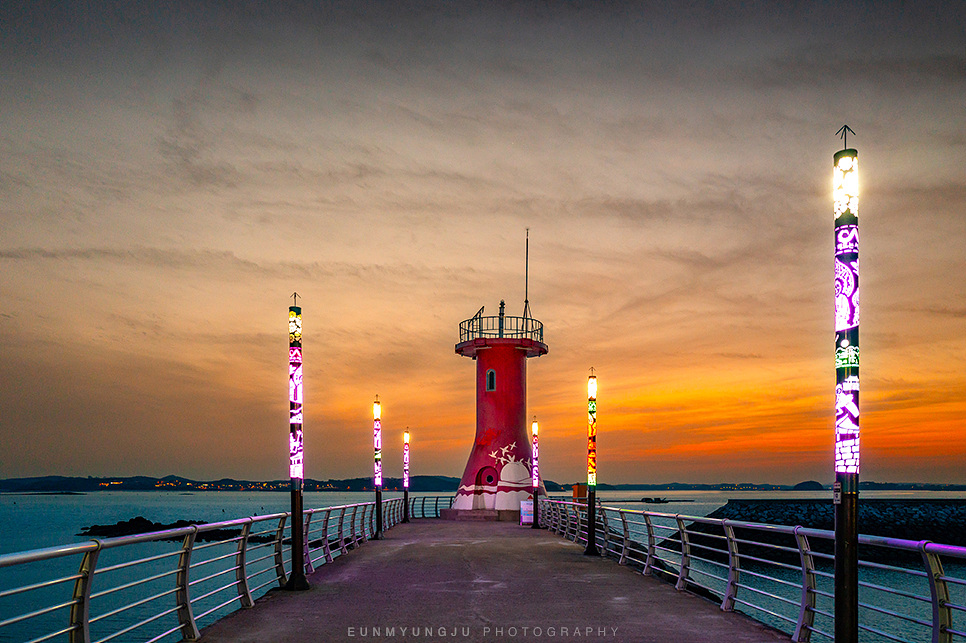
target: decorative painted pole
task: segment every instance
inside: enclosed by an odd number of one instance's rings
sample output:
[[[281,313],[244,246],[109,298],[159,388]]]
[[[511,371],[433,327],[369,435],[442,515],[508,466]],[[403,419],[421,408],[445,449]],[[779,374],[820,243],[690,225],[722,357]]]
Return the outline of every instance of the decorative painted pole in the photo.
[[[596,472],[597,468],[596,437],[596,421],[597,379],[591,367],[591,374],[588,379],[588,449],[587,470],[588,474],[587,491],[587,506],[588,526],[587,543],[584,555],[600,555],[596,542]]]
[[[404,510],[404,514],[402,522],[406,523],[410,522],[409,503],[409,495],[410,473],[409,469],[410,463],[410,432],[408,426],[404,434],[403,463]]]
[[[859,284],[858,187],[857,150],[847,147],[848,125],[839,130],[847,148],[834,154],[833,186],[835,230],[835,364],[836,368],[835,439],[835,481],[833,491],[835,511],[835,642],[840,643],[855,643],[858,639],[858,532],[857,528],[859,461]]]
[[[532,529],[539,529],[538,501],[538,497],[540,485],[539,478],[538,449],[538,423],[535,415],[531,425],[532,433],[532,465],[531,469],[533,493],[533,512]]]
[[[376,528],[373,539],[381,539],[383,530],[382,501],[382,487],[383,483],[382,472],[381,425],[381,404],[378,399],[378,394],[373,404],[374,472],[375,503],[376,515]]]
[[[302,330],[301,307],[294,305],[289,308],[289,387],[290,409],[290,441],[291,527],[291,540],[292,564],[290,576],[285,586],[286,590],[307,590],[309,586],[304,574],[303,486],[304,478],[303,455],[303,380],[301,336]],[[293,293],[293,302],[297,304],[297,293]]]

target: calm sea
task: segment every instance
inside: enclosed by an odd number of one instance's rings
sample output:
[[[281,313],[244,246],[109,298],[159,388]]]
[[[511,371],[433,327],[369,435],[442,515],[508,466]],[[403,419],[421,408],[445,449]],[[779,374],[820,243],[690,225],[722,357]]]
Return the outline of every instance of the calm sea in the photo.
[[[79,534],[83,528],[95,524],[110,524],[140,516],[159,523],[171,523],[181,519],[211,522],[288,511],[290,502],[290,494],[279,492],[97,492],[73,495],[21,494],[0,494],[0,554],[88,540]],[[831,492],[645,491],[600,491],[597,498],[608,505],[687,515],[705,516],[727,503],[729,498],[759,499],[763,498],[792,499],[824,498],[831,502]],[[305,508],[315,508],[373,500],[373,494],[367,492],[316,492],[305,494]],[[965,498],[966,494],[959,492],[879,492],[865,491],[860,497],[905,499],[928,498]],[[667,498],[668,504],[643,504],[640,500],[644,496]],[[441,492],[412,493],[412,497],[446,495]],[[391,498],[402,494],[384,492],[384,498]],[[565,494],[552,493],[551,497],[564,498]]]

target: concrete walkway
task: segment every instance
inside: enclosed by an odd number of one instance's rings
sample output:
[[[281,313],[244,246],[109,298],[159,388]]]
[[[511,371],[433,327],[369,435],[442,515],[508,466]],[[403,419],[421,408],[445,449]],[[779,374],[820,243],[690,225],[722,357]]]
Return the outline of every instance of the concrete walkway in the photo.
[[[236,612],[202,631],[202,643],[287,642],[409,642],[458,643],[590,641],[604,643],[644,642],[667,643],[742,643],[789,642],[789,637],[739,614],[721,612],[717,605],[606,559],[583,556],[583,547],[546,532],[499,522],[457,522],[423,519],[392,527],[381,541],[372,541],[318,569],[308,578],[313,588],[304,592],[272,591],[257,602],[255,608]]]

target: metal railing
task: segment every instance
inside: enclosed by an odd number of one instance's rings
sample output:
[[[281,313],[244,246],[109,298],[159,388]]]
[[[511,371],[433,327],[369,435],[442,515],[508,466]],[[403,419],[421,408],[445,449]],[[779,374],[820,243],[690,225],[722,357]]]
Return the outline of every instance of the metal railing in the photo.
[[[615,558],[623,565],[638,565],[644,574],[663,577],[673,582],[678,590],[691,590],[720,602],[722,611],[740,611],[790,634],[793,641],[808,643],[814,634],[832,641],[834,611],[833,562],[834,531],[821,530],[598,506],[599,527],[596,540],[603,555]],[[933,543],[860,535],[860,641],[877,641],[949,643],[966,640],[966,548]],[[541,499],[540,514],[542,526],[576,543],[587,541],[587,504]]]
[[[460,323],[460,342],[468,341],[479,338],[525,338],[543,343],[543,323],[531,317],[503,316],[476,316]]]
[[[0,640],[40,642],[58,639],[78,643],[116,641],[198,640],[200,620],[210,623],[237,608],[253,608],[255,596],[273,586],[284,587],[291,569],[291,513],[287,512],[226,521],[0,555],[0,572],[6,573],[0,586]],[[374,533],[375,502],[370,502],[304,510],[305,573],[367,542]],[[439,509],[449,507],[452,496],[411,498],[411,518],[439,517]],[[403,498],[383,499],[384,530],[403,521]],[[10,614],[7,606],[22,610],[25,604],[34,606],[25,612]],[[8,577],[17,581],[16,586],[5,587]]]

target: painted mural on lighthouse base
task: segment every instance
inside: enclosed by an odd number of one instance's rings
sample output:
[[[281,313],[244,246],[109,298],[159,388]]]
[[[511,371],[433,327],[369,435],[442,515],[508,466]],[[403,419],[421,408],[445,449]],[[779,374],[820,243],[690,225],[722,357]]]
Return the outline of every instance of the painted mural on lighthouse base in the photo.
[[[532,484],[530,466],[531,456],[529,443],[525,443],[525,454],[518,450],[516,441],[490,451],[486,448],[480,449],[481,457],[470,459],[473,464],[468,464],[452,507],[456,509],[480,509],[519,510],[521,501],[532,497]]]

